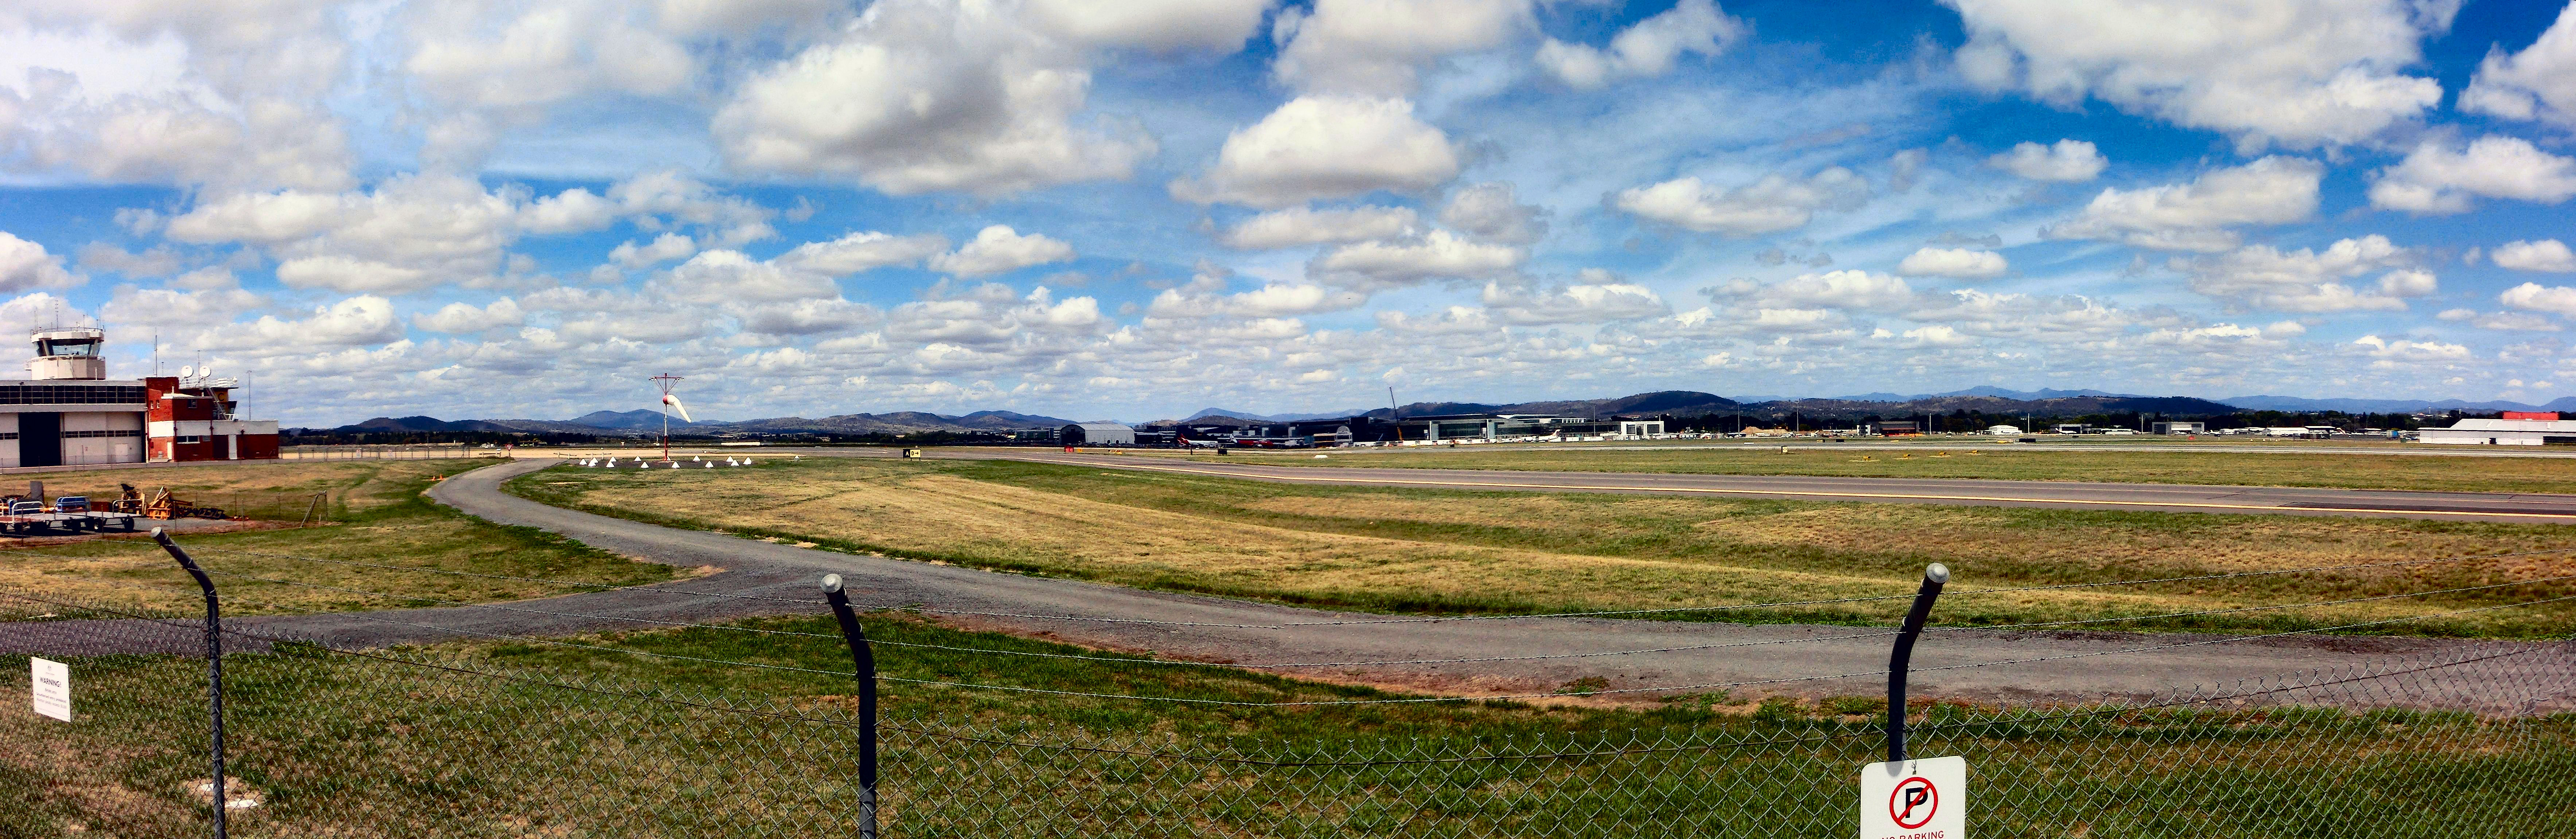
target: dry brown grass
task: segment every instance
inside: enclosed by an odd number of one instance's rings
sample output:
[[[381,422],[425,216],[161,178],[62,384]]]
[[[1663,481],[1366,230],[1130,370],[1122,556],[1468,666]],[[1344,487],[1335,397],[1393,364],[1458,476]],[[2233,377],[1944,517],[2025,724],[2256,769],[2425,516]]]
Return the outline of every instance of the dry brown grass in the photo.
[[[893,463],[834,459],[760,469],[640,474],[563,470],[515,486],[535,497],[625,515],[934,560],[1151,587],[1388,610],[1570,610],[1668,608],[1862,597],[1906,592],[1924,562],[1947,562],[1961,575],[1956,589],[2158,578],[2488,553],[2576,544],[2554,527],[2389,520],[2102,512],[1586,495],[1542,495],[1295,486],[1006,462]],[[2560,556],[2261,577],[2213,583],[2092,588],[1944,599],[1944,615],[1953,622],[2007,623],[2316,602],[2576,574],[2576,560]],[[2576,592],[2562,582],[2463,595],[2392,599],[2196,620],[2177,627],[2284,628],[2416,616]],[[2430,624],[2443,632],[2563,633],[2567,608],[2508,609]],[[1900,602],[1774,608],[1727,617],[1871,620],[1888,618]]]
[[[181,531],[177,537],[215,577],[229,613],[336,611],[438,605],[430,600],[485,602],[561,595],[573,589],[537,583],[302,561],[298,557],[422,567],[490,574],[629,584],[667,580],[689,572],[623,558],[531,530],[496,526],[430,503],[421,494],[438,478],[488,461],[363,461],[230,464],[164,469],[43,474],[50,495],[113,496],[120,481],[146,489],[165,485],[184,498],[211,502],[278,492],[295,499],[330,492],[329,524],[297,528],[291,519],[233,532]],[[66,544],[57,538],[0,540],[0,587],[72,597],[92,602],[130,605],[187,603],[195,598],[195,584],[142,533],[118,534]],[[400,598],[359,594],[345,589],[398,593]],[[295,581],[306,585],[258,582],[251,577]]]
[[[2294,447],[2262,452],[2199,451],[2192,442],[2170,442],[2170,451],[2105,451],[2071,443],[2029,445],[1924,444],[1904,451],[1841,449],[1807,439],[1785,454],[1773,446],[1673,445],[1641,448],[1542,449],[1507,446],[1337,450],[1321,461],[1308,452],[1241,450],[1222,458],[1200,453],[1136,451],[1135,455],[1188,460],[1338,468],[1345,467],[1945,478],[2494,492],[2576,493],[2576,459],[2304,452]]]

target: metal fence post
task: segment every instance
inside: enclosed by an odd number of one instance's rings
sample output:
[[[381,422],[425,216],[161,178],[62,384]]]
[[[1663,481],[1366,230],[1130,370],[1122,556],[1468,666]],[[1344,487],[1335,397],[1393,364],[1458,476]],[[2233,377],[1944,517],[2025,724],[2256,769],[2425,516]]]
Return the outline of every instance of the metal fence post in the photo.
[[[1890,657],[1887,682],[1888,712],[1886,731],[1888,762],[1899,763],[1906,760],[1906,720],[1907,678],[1911,654],[1934,603],[1950,576],[1949,570],[1942,563],[1932,563],[1926,567],[1920,588],[1902,624]]]
[[[860,734],[860,779],[862,787],[860,806],[860,836],[864,839],[875,839],[878,835],[877,791],[878,781],[878,719],[876,686],[877,674],[871,648],[844,591],[842,578],[836,574],[827,574],[822,578],[821,585],[847,643],[859,681],[860,713],[863,723]]]
[[[206,607],[204,636],[208,666],[208,686],[211,739],[211,798],[215,839],[227,839],[227,814],[225,772],[225,740],[223,709],[221,631],[218,594],[208,575],[166,533],[164,528],[155,527],[150,536],[193,577],[203,591]]]

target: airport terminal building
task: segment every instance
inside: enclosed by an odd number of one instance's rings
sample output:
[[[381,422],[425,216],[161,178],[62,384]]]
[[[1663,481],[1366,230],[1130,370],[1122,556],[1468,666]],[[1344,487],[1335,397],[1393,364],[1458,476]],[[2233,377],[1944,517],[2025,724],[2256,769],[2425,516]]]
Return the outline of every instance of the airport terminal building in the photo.
[[[30,364],[30,379],[0,381],[0,467],[31,467],[212,460],[271,459],[279,457],[277,422],[237,418],[236,380],[197,375],[119,380],[105,378],[104,332],[87,326],[38,329],[33,336],[37,356]]]

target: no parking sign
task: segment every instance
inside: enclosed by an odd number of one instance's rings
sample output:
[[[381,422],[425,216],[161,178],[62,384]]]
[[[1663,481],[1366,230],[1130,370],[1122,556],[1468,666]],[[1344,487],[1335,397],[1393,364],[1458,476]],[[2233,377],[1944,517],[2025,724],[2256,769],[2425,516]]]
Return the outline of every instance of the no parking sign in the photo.
[[[1964,757],[1948,757],[1868,764],[1861,774],[1860,839],[1961,839],[1965,836],[1964,817],[1966,793]]]

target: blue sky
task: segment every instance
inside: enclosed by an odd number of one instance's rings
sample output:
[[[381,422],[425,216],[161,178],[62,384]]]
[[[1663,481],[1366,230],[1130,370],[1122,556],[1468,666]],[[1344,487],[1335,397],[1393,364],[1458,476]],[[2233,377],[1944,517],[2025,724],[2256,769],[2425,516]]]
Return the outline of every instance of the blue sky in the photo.
[[[116,376],[193,363],[252,379],[254,411],[301,425],[378,416],[551,417],[651,405],[649,375],[676,372],[701,412],[722,418],[984,408],[1141,421],[1215,405],[1258,411],[1329,410],[1383,401],[1571,398],[1663,389],[1822,395],[2003,385],[2213,396],[2245,394],[2551,400],[2576,382],[2576,268],[2568,200],[2576,195],[2576,16],[2551,4],[2428,0],[1955,0],[1939,3],[1131,0],[328,2],[282,0],[217,12],[167,0],[35,1],[0,12],[0,319],[97,322],[111,328]]]

